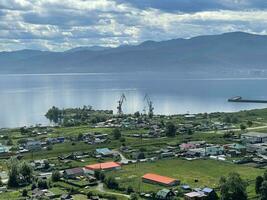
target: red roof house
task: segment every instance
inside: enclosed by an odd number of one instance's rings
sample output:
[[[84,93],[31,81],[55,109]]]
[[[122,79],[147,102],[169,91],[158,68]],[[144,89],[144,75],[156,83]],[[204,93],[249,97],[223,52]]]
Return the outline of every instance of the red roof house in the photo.
[[[120,169],[121,167],[121,165],[115,162],[107,162],[103,163],[99,163],[85,166],[86,169],[89,170],[95,171],[98,170],[107,170]]]
[[[166,186],[172,186],[177,185],[181,182],[179,180],[168,177],[155,174],[149,173],[147,174],[145,174],[142,178],[144,182],[154,183]]]

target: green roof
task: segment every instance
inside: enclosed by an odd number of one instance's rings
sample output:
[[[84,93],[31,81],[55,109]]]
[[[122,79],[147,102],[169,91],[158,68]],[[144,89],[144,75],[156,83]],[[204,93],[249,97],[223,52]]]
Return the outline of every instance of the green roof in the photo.
[[[166,198],[169,192],[171,192],[171,190],[167,189],[163,189],[157,192],[157,194],[158,197]]]

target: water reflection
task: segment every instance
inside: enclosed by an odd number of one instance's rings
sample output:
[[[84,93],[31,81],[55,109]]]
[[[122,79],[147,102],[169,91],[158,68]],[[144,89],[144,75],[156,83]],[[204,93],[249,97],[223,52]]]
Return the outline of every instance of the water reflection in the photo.
[[[158,76],[154,76],[126,75],[122,76],[114,74],[78,74],[66,75],[62,74],[60,75],[24,75],[0,76],[0,127],[10,127],[27,125],[39,123],[48,123],[44,115],[49,108],[55,105],[62,108],[73,107],[80,107],[84,105],[91,105],[97,109],[112,109],[116,112],[117,102],[121,94],[125,93],[127,100],[123,108],[128,113],[132,113],[136,111],[143,111],[145,105],[144,98],[146,93],[150,95],[155,107],[155,113],[166,114],[207,112],[222,111],[228,111],[226,112],[255,108],[262,108],[266,105],[258,104],[241,104],[229,103],[225,100],[230,97],[240,95],[249,98],[267,99],[266,87],[267,81],[263,79],[253,80],[234,79],[230,80],[225,80],[221,79],[215,80],[184,80]]]

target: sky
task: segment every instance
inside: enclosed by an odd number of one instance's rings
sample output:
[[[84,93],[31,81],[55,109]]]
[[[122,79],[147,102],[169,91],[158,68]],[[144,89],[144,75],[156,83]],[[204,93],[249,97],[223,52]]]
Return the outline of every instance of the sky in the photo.
[[[263,35],[267,34],[267,0],[0,0],[0,51],[10,51],[24,49],[34,49],[56,51],[64,51],[75,47],[84,46],[102,46],[115,47],[121,45],[132,45],[140,43],[147,40],[159,41],[177,38],[188,38],[200,35],[218,34],[228,32],[241,31]]]

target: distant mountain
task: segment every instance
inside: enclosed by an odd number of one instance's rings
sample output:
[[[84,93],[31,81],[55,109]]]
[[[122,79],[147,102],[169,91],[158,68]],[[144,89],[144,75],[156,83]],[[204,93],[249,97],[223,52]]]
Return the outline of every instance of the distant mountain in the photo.
[[[10,52],[0,52],[0,73],[58,73],[81,72],[134,72],[138,71],[169,72],[175,73],[180,76],[187,75],[195,75],[199,76],[214,75],[236,75],[265,74],[267,70],[267,36],[256,35],[240,32],[233,32],[219,35],[200,36],[189,39],[175,39],[161,42],[147,41],[135,46],[121,46],[116,48],[94,47],[82,47],[73,49],[63,52],[50,52],[44,51],[26,50]]]
[[[70,53],[71,52],[86,51],[100,51],[110,49],[110,47],[96,46],[85,46],[81,47],[78,47],[65,51]]]

